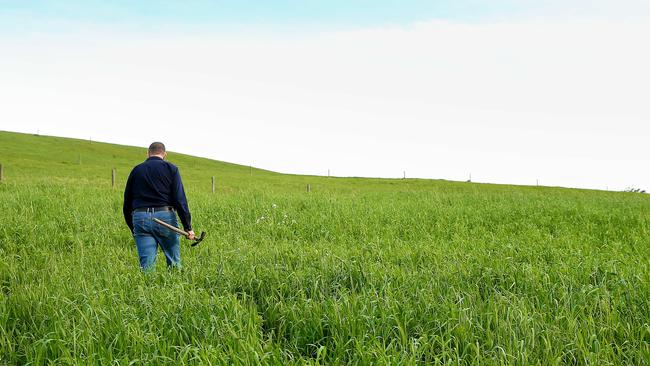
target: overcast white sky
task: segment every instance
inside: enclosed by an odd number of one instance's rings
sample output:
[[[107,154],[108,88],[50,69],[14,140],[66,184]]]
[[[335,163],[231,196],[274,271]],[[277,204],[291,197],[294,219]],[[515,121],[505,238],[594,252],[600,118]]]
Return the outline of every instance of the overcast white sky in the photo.
[[[170,150],[290,173],[348,176],[401,177],[404,170],[408,177],[466,180],[471,172],[474,182],[553,185],[618,190],[631,186],[649,189],[648,142],[650,135],[650,48],[647,41],[650,25],[646,19],[600,18],[582,19],[538,19],[486,21],[434,20],[402,24],[311,30],[303,32],[207,31],[196,28],[182,32],[110,30],[91,24],[72,32],[0,32],[0,129],[81,138],[142,146],[161,139]]]

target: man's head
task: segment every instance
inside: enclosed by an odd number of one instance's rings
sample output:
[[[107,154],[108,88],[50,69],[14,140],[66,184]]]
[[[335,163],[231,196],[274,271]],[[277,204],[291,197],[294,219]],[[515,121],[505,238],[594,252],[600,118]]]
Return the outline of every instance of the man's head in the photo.
[[[159,142],[154,142],[149,146],[148,151],[148,155],[149,157],[156,156],[160,157],[164,159],[167,156],[165,146],[163,143]]]

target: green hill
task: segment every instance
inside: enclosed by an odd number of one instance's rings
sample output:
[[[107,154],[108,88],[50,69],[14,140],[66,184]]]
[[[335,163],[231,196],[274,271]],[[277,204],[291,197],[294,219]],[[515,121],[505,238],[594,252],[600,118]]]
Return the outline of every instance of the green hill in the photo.
[[[6,176],[0,187],[0,363],[7,364],[340,364],[647,364],[650,354],[650,199],[648,195],[554,188],[461,183],[436,180],[335,178],[288,175],[174,153],[168,156],[182,170],[196,229],[209,232],[206,241],[193,249],[183,240],[181,271],[167,271],[161,257],[155,273],[145,275],[139,270],[135,246],[121,214],[123,183],[131,168],[145,158],[145,149],[79,140],[0,132],[0,160]],[[111,188],[111,170],[118,172],[116,188]],[[216,177],[217,193],[211,193],[211,176]]]
[[[7,181],[23,182],[54,181],[101,186],[111,186],[111,169],[116,168],[116,186],[123,187],[131,168],[146,158],[146,147],[139,148],[75,139],[33,135],[0,131],[0,156],[5,167],[5,177]],[[320,188],[338,191],[353,191],[361,187],[365,190],[395,189],[395,180],[387,179],[333,178],[281,174],[255,168],[170,152],[168,158],[180,168],[190,190],[211,191],[211,177],[215,176],[217,189],[228,191],[256,190],[285,192],[292,191],[306,191],[306,185],[311,184],[313,189]],[[422,180],[409,180],[399,183],[399,189],[422,185]],[[428,180],[423,183],[429,185],[433,182]]]
[[[132,167],[146,159],[146,147],[140,148],[75,139],[23,134],[8,132],[0,132],[0,155],[5,166],[5,176],[8,181],[28,182],[53,180],[78,184],[111,185],[111,169],[116,168],[117,185],[122,187]],[[217,176],[222,183],[228,182],[228,188],[240,182],[247,182],[252,175],[267,180],[279,175],[268,171],[170,152],[168,157],[186,172],[184,180],[203,183],[207,182],[210,189],[211,176]]]

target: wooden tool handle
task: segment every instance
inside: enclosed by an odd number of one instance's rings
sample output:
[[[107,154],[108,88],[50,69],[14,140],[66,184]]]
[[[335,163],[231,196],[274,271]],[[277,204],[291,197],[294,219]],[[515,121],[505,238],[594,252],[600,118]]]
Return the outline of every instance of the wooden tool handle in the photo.
[[[166,227],[171,230],[183,235],[187,237],[189,237],[189,234],[185,231],[178,228],[163,221],[156,218],[153,218],[153,222],[154,221],[159,224]]]

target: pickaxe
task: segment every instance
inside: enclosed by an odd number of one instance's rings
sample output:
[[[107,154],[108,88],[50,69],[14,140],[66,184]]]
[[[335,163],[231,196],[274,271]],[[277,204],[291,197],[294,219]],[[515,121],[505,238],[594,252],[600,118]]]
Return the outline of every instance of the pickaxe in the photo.
[[[176,227],[156,218],[153,218],[153,221],[165,227],[186,237],[187,238],[189,238],[189,233],[181,229]],[[195,237],[194,242],[191,246],[195,246],[199,244],[204,238],[206,234],[203,230],[198,238]]]

